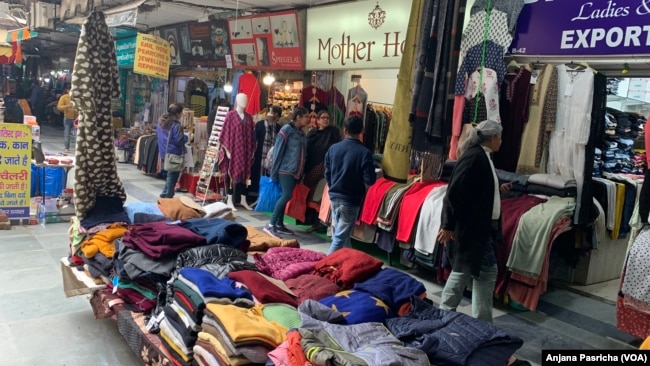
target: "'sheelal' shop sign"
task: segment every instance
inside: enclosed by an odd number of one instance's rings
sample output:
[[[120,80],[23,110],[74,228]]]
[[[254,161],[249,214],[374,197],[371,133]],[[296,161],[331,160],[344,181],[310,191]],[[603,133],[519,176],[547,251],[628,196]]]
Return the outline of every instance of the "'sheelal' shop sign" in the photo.
[[[526,4],[520,14],[517,25],[516,36],[509,51],[513,54],[540,55],[617,55],[650,54],[650,0],[525,0]]]
[[[170,63],[170,47],[167,41],[159,37],[148,34],[138,34],[136,43],[133,70],[136,73],[160,78],[166,80],[168,79]]]
[[[371,68],[399,68],[404,47],[412,0],[370,0],[307,9],[306,68],[312,70],[321,70]]]

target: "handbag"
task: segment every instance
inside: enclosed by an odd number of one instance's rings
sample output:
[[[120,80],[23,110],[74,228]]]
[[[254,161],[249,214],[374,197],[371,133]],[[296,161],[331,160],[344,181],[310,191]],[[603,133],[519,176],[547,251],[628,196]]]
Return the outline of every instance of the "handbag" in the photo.
[[[301,182],[294,187],[294,189],[292,193],[292,197],[287,204],[285,210],[285,214],[299,221],[303,222],[305,221],[305,217],[307,205],[307,197],[309,193],[310,188]]]
[[[163,169],[169,172],[178,172],[183,170],[183,166],[184,160],[183,156],[169,153],[168,151],[165,155]],[[171,126],[169,131],[168,138],[165,150],[167,151],[169,144],[169,141],[171,137]]]

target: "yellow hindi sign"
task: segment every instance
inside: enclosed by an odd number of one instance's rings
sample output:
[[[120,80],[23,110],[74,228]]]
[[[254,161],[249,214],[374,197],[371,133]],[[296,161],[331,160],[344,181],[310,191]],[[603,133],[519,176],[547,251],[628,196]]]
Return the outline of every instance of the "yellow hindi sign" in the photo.
[[[159,37],[148,34],[138,34],[136,42],[133,70],[136,73],[155,77],[167,80],[168,78],[170,63],[170,47],[167,41]]]
[[[20,124],[0,123],[0,209],[4,211],[10,219],[29,219],[30,193],[30,184],[32,144],[31,126]]]

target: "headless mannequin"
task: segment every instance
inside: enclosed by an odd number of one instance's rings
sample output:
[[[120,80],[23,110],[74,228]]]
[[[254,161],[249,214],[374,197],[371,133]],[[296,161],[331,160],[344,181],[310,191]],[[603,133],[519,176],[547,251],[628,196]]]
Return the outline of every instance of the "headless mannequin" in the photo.
[[[239,93],[236,97],[235,104],[235,109],[241,119],[243,120],[245,115],[245,109],[248,104],[248,99],[247,95],[243,93]],[[237,187],[233,187],[228,191],[227,198],[227,206],[231,208],[234,212],[238,210],[234,207],[233,193],[237,192]],[[247,195],[245,193],[241,193],[240,200],[240,205],[248,210],[252,210],[252,207],[249,206],[246,199]],[[245,184],[246,187],[251,184],[248,180]],[[243,185],[241,191],[245,192],[245,188]]]

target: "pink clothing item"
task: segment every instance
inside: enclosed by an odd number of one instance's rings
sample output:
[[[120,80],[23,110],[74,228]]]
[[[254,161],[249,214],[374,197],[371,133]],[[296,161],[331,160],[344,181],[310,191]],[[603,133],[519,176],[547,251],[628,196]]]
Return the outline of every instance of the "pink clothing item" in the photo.
[[[290,361],[289,356],[287,351],[288,347],[288,341],[286,340],[283,342],[272,351],[268,353],[268,356],[275,366],[290,366]]]
[[[431,191],[436,188],[447,184],[442,181],[433,181],[431,182],[420,182],[413,184],[405,194],[402,200],[399,210],[397,227],[396,240],[403,242],[408,243],[413,235],[419,213],[423,203]]]
[[[392,188],[396,183],[383,177],[376,180],[376,181],[368,190],[361,210],[360,221],[368,225],[375,225],[380,207],[384,197],[390,188]]]
[[[645,144],[646,154],[650,154],[650,138],[645,138]],[[645,128],[644,131],[650,131],[649,129],[650,127],[650,116],[648,116],[648,118],[644,127]]]
[[[480,92],[485,100],[488,120],[489,119],[496,122],[501,123],[499,104],[499,86],[497,73],[493,70],[488,68],[483,68],[482,84],[481,82],[481,71],[476,71],[469,77],[466,89],[465,98],[469,100],[474,98],[478,95],[480,82]]]
[[[329,223],[330,221],[330,210],[331,202],[329,198],[329,190],[327,185],[325,185],[322,196],[320,205],[319,214],[319,219],[324,223]]]
[[[449,153],[449,159],[456,160],[457,158],[457,151],[461,134],[463,121],[462,120],[463,112],[465,105],[465,97],[462,95],[456,95],[454,98],[454,102],[452,122],[452,128],[451,141]]]
[[[511,299],[521,304],[530,310],[535,312],[540,296],[547,291],[549,262],[552,245],[556,238],[561,234],[569,230],[572,221],[570,216],[563,216],[556,222],[551,230],[551,234],[549,238],[549,244],[546,251],[544,260],[539,277],[535,279],[525,276],[516,272],[512,272],[507,292]]]
[[[325,254],[306,249],[283,247],[272,247],[264,255],[254,254],[254,260],[257,267],[261,272],[279,280],[285,281],[289,279],[296,278],[301,275],[309,273],[313,270],[314,264],[324,258]]]

